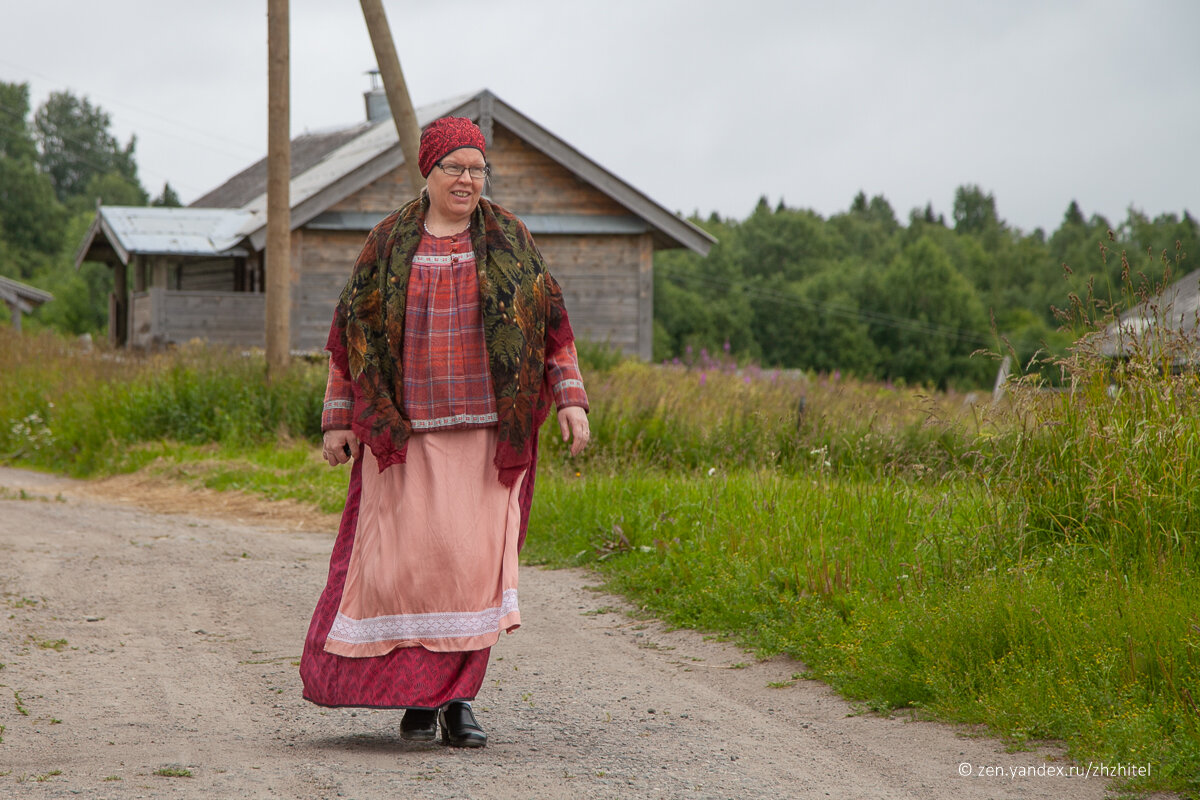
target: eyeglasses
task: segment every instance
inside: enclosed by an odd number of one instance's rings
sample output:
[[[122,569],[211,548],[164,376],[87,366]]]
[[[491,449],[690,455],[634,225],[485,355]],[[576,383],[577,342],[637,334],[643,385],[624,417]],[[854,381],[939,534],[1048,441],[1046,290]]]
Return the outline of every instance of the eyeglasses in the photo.
[[[490,175],[490,165],[465,167],[459,164],[448,164],[438,161],[435,165],[441,169],[447,175],[453,177],[459,177],[466,171],[473,180],[482,180]]]

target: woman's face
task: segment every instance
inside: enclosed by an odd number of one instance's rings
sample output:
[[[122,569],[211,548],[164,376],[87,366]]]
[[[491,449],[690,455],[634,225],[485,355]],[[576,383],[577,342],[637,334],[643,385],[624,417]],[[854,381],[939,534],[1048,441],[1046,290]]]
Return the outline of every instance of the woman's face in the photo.
[[[467,218],[474,212],[482,193],[485,179],[473,179],[466,169],[458,177],[452,177],[435,165],[426,178],[431,209],[439,217],[448,221],[457,221]],[[468,168],[486,166],[486,160],[480,151],[472,147],[465,147],[452,151],[442,158],[440,164],[457,165]]]

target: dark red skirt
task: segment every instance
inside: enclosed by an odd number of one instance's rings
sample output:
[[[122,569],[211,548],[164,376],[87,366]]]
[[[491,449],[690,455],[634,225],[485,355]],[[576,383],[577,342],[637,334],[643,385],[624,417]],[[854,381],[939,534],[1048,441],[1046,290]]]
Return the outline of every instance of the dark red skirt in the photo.
[[[382,656],[362,658],[351,658],[327,653],[323,647],[339,607],[356,531],[361,493],[361,459],[354,459],[346,504],[331,558],[327,584],[317,604],[307,635],[300,666],[304,698],[319,705],[336,707],[411,708],[434,709],[454,700],[470,700],[475,698],[483,682],[491,648],[461,652],[433,652],[421,647],[398,648]],[[523,521],[527,520],[529,495],[522,495]]]

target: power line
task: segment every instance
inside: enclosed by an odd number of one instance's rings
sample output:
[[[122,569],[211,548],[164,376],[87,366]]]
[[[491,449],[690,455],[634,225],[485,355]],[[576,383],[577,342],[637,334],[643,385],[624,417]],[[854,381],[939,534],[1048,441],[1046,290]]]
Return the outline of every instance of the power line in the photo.
[[[155,118],[167,123],[191,130],[195,130],[196,126],[190,122],[186,123],[149,110],[143,109],[128,103],[100,94],[85,92],[102,100],[110,106],[123,107],[136,113]],[[219,153],[237,158],[246,158],[249,153],[257,154],[257,150],[253,150],[243,142],[232,138],[226,137],[211,131],[198,131],[206,138],[212,140],[220,140],[238,147],[244,152],[232,153],[218,149],[206,142],[191,141]],[[0,63],[17,70],[42,79],[48,82],[63,85],[67,83],[42,73],[13,63],[0,57]],[[188,139],[180,134],[149,128],[143,130],[151,130],[166,136],[172,136],[188,142]]]
[[[261,152],[237,140],[207,131],[195,131],[203,137],[199,139],[148,125],[140,124],[132,132],[135,136],[140,133],[149,132],[189,144],[240,162],[252,157],[261,156]],[[156,118],[175,126],[196,130],[196,126],[190,123],[185,123],[100,94],[90,93],[108,105],[121,107],[146,116]],[[153,177],[165,183],[171,183],[175,188],[199,193],[199,189],[179,180],[177,176],[169,176],[140,162],[138,168],[140,173],[148,178]],[[4,59],[0,59],[0,63],[48,82],[62,84],[64,83],[42,73],[22,67]],[[214,145],[213,140],[220,140],[239,148],[241,152],[236,152]],[[97,164],[92,163],[88,165],[99,168]]]

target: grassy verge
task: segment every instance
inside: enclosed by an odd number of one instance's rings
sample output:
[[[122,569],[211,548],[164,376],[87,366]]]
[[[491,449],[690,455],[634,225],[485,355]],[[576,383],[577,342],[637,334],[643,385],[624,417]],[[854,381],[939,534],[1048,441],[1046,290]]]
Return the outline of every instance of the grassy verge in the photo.
[[[187,445],[165,442],[140,447],[136,460],[146,463],[144,469],[153,475],[215,490],[246,492],[273,500],[294,500],[330,514],[340,513],[344,505],[349,467],[333,470],[318,456],[318,445],[306,440],[286,440],[281,442],[247,447],[235,445]]]
[[[1078,761],[1150,765],[1151,778],[1126,786],[1134,790],[1168,789],[1196,793],[1200,767],[1200,725],[1194,700],[1200,687],[1200,579],[1182,559],[1168,559],[1139,574],[1114,572],[1107,556],[1092,548],[1062,543],[1023,552],[995,524],[996,509],[982,482],[968,478],[930,486],[895,480],[873,483],[746,472],[701,478],[659,475],[565,478],[555,474],[539,486],[537,532],[528,540],[526,556],[555,565],[590,564],[647,611],[678,625],[726,633],[763,655],[782,653],[804,660],[815,677],[875,710],[911,708],[938,718],[983,725],[1016,745],[1039,740],[1061,740]]]

